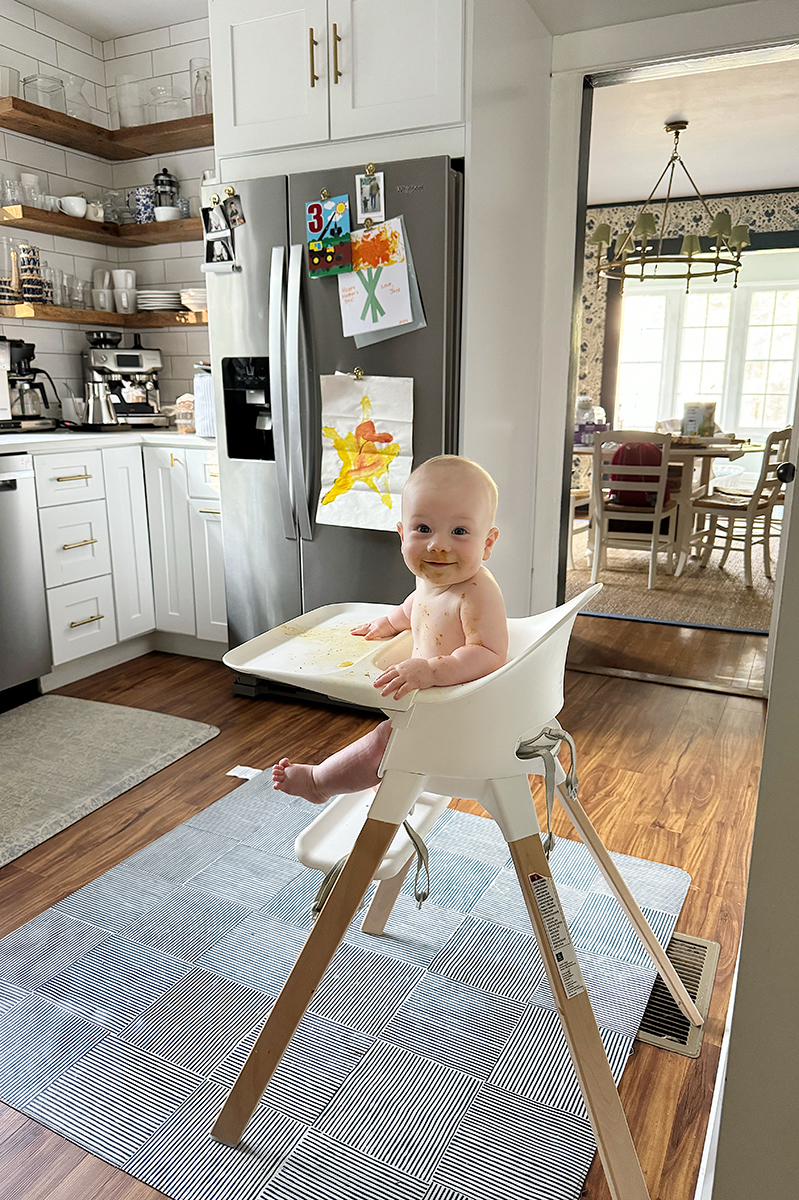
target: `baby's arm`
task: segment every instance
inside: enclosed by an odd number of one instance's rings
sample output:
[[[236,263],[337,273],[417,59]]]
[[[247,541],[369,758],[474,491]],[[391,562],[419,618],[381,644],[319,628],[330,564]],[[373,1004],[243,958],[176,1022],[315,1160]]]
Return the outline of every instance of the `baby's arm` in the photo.
[[[502,666],[507,660],[508,638],[507,623],[501,591],[489,572],[483,569],[477,578],[465,585],[460,614],[465,644],[449,654],[430,659],[412,658],[390,667],[377,678],[374,685],[384,696],[392,694],[398,699],[415,689],[424,689],[435,686],[450,686],[481,678]]]
[[[390,638],[403,631],[410,629],[411,625],[410,617],[414,593],[411,593],[401,605],[394,608],[387,615],[370,622],[366,622],[351,629],[351,635],[362,636],[367,640],[373,640]]]

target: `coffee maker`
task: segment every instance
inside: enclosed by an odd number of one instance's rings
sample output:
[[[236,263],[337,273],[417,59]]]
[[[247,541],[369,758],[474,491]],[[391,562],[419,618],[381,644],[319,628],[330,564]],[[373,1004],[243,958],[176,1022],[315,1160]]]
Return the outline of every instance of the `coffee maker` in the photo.
[[[161,413],[158,375],[164,364],[160,350],[142,348],[140,334],[135,334],[132,347],[128,349],[120,348],[122,333],[102,332],[87,333],[90,348],[82,352],[82,358],[87,397],[106,397],[111,403],[118,422],[131,426],[165,427],[169,425],[169,417]]]
[[[49,380],[57,403],[58,397],[53,380],[44,369],[32,366],[31,361],[35,354],[35,346],[20,339],[9,339],[0,336],[0,432],[15,432],[38,431],[55,429],[57,422],[53,417],[44,415],[50,408],[44,381],[37,377],[42,376]]]

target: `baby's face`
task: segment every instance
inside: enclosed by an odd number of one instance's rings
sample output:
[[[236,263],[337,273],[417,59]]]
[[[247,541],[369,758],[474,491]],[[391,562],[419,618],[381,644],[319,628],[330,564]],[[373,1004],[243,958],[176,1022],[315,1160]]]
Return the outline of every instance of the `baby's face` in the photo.
[[[499,532],[492,526],[489,502],[484,490],[471,478],[443,472],[414,482],[407,486],[403,498],[403,521],[398,526],[402,542],[402,552],[405,563],[414,574],[436,586],[445,587],[464,582],[476,575],[482,562],[488,559]]]

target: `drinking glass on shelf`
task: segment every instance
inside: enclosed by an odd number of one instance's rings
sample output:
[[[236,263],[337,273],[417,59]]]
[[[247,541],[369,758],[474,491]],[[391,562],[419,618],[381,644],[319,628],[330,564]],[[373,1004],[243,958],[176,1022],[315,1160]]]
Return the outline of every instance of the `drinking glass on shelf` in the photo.
[[[190,59],[189,72],[191,103],[191,110],[193,116],[212,113],[212,101],[211,82],[210,59],[202,57]]]
[[[65,283],[65,273],[60,269],[52,268],[53,298],[54,305],[61,307],[69,306],[69,298],[67,294]]]
[[[21,183],[18,180],[10,179],[4,179],[3,190],[3,204],[9,206],[23,204],[24,191]]]
[[[115,76],[117,104],[120,127],[124,128],[146,124],[149,96],[145,81],[131,75],[124,74]]]
[[[52,305],[55,303],[54,296],[54,269],[43,263],[41,270],[41,276],[43,283],[43,303]]]
[[[55,111],[66,113],[66,100],[64,84],[60,78],[39,74],[34,74],[23,79],[23,98],[30,102]]]
[[[19,97],[20,93],[20,75],[18,70],[11,67],[4,66],[0,66],[0,96]]]
[[[91,308],[91,282],[76,277],[72,292],[71,307],[81,309]]]

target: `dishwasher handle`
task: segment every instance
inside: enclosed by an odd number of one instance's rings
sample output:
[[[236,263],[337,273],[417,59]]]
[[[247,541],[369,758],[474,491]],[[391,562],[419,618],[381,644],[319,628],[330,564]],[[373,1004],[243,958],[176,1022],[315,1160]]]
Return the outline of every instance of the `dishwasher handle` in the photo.
[[[15,486],[16,482],[21,479],[30,478],[34,478],[34,471],[31,469],[27,470],[7,471],[0,470],[0,484]]]

